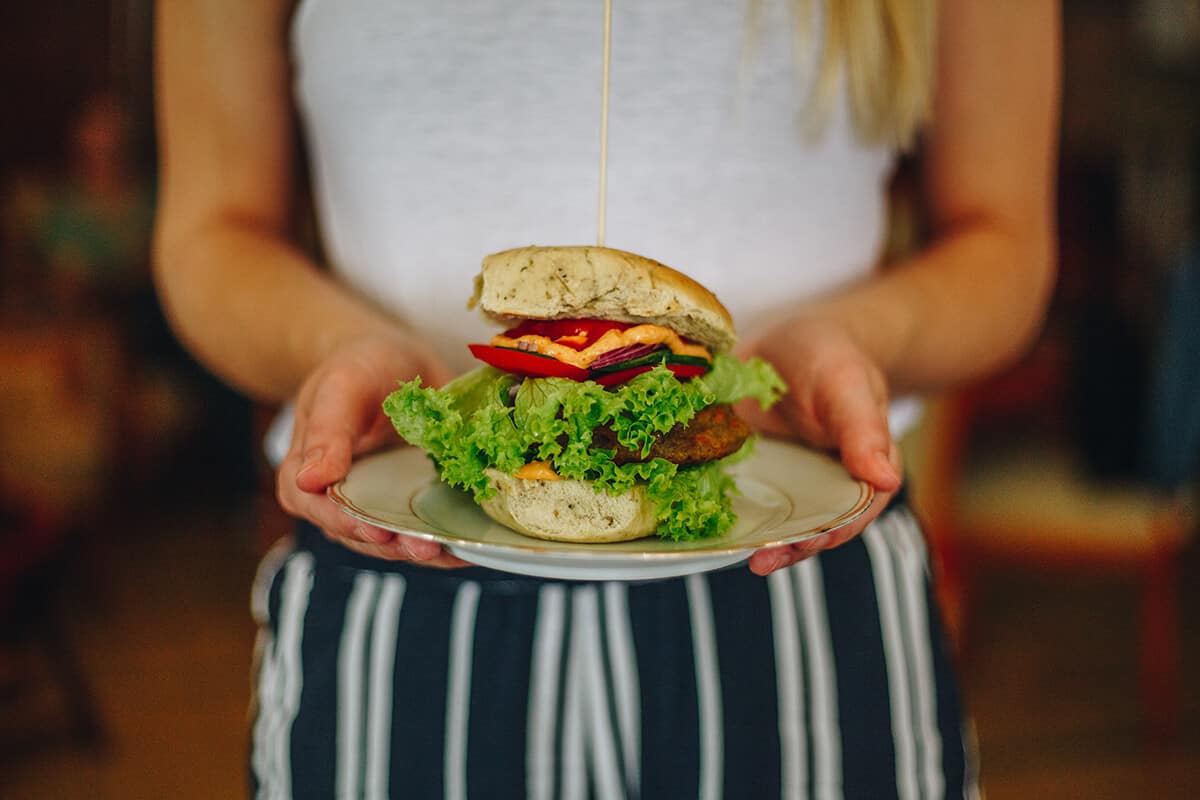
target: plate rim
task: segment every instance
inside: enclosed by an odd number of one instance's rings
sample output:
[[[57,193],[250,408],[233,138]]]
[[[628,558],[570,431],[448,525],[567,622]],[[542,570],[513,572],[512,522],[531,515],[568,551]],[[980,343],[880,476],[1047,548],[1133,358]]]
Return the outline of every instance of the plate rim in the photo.
[[[479,551],[519,553],[530,556],[552,556],[556,559],[610,560],[616,562],[645,561],[666,561],[736,554],[792,544],[822,535],[845,526],[863,515],[875,500],[875,488],[863,479],[851,478],[859,487],[859,497],[851,508],[818,528],[808,528],[751,545],[728,544],[724,546],[674,551],[649,551],[639,552],[592,549],[579,542],[579,548],[561,549],[558,545],[571,543],[546,542],[529,536],[529,544],[486,542],[464,538],[455,534],[415,530],[371,516],[341,492],[348,476],[327,487],[326,494],[344,513],[363,522],[400,534]],[[420,521],[413,504],[421,489],[442,483],[431,467],[430,479],[407,497],[408,513]],[[374,452],[372,457],[398,451],[420,451],[416,448],[402,446]],[[804,447],[795,443],[770,437],[763,438],[784,446]],[[773,482],[755,476],[756,481],[766,484],[775,491],[782,491]],[[470,501],[469,494],[449,486]]]

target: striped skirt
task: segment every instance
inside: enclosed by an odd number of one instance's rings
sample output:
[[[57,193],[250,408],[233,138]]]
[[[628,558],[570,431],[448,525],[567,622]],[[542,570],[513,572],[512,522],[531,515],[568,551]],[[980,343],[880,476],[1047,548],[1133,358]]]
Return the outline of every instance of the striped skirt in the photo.
[[[855,541],[762,579],[741,566],[708,575],[634,584],[543,581],[478,569],[445,572],[358,559],[306,527],[264,561],[254,595],[260,624],[251,762],[252,795],[264,798],[902,798],[970,797],[975,794],[973,759],[964,744],[963,718],[931,594],[923,537],[908,508],[895,505]]]

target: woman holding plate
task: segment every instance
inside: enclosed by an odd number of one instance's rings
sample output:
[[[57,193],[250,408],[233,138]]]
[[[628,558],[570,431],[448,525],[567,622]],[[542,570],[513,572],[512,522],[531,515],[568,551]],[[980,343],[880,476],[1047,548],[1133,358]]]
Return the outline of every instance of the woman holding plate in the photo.
[[[462,311],[462,296],[483,254],[532,243],[587,244],[594,230],[602,4],[180,0],[160,5],[157,42],[164,194],[155,243],[158,284],[177,331],[197,356],[233,385],[262,400],[295,403],[278,476],[279,501],[302,523],[264,562],[255,597],[261,626],[252,758],[255,792],[273,796],[927,797],[974,792],[974,763],[930,590],[923,538],[903,500],[895,439],[912,420],[895,399],[977,377],[1017,357],[1038,329],[1052,282],[1058,15],[1053,3],[775,1],[617,3],[612,23],[607,243],[661,259],[705,284],[731,309],[748,353],[772,361],[790,388],[777,409],[753,419],[760,428],[838,453],[848,472],[876,488],[876,503],[857,523],[798,545],[755,552],[747,567],[644,583],[562,581],[521,577],[468,565],[433,544],[358,523],[325,497],[356,457],[394,440],[379,405],[400,379],[441,383],[469,366],[465,342],[487,340],[483,323]],[[901,263],[880,264],[888,181],[897,152],[920,141],[931,239]],[[328,272],[295,243],[296,162],[305,147]]]

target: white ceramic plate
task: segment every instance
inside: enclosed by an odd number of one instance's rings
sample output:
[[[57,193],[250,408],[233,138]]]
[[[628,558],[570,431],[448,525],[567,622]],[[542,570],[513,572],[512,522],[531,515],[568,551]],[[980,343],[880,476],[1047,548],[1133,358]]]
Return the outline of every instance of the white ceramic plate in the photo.
[[[851,477],[839,463],[827,455],[776,440],[758,439],[753,455],[732,469],[741,493],[732,499],[738,523],[722,537],[689,542],[673,542],[655,538],[607,544],[579,544],[542,541],[515,532],[489,519],[467,494],[441,483],[423,451],[409,447],[375,454],[356,462],[345,479],[329,488],[329,496],[349,515],[382,528],[443,544],[453,554],[472,563],[514,573],[560,579],[597,580],[640,580],[678,576],[722,568],[746,559],[756,549],[799,541],[846,525],[865,511],[874,496],[872,487]]]

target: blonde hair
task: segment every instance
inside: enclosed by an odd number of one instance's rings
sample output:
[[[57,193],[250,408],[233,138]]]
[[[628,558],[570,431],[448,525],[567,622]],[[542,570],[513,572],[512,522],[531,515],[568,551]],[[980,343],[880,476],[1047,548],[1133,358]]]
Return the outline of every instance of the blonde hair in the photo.
[[[844,88],[855,130],[867,141],[909,149],[920,126],[928,119],[931,109],[936,52],[937,0],[790,0],[797,62],[808,45],[813,44],[814,1],[822,3],[823,13],[816,72],[812,79],[810,101],[803,115],[808,131],[817,134],[827,121],[839,89]],[[748,0],[746,28],[748,51],[753,50],[761,20],[763,0]]]

